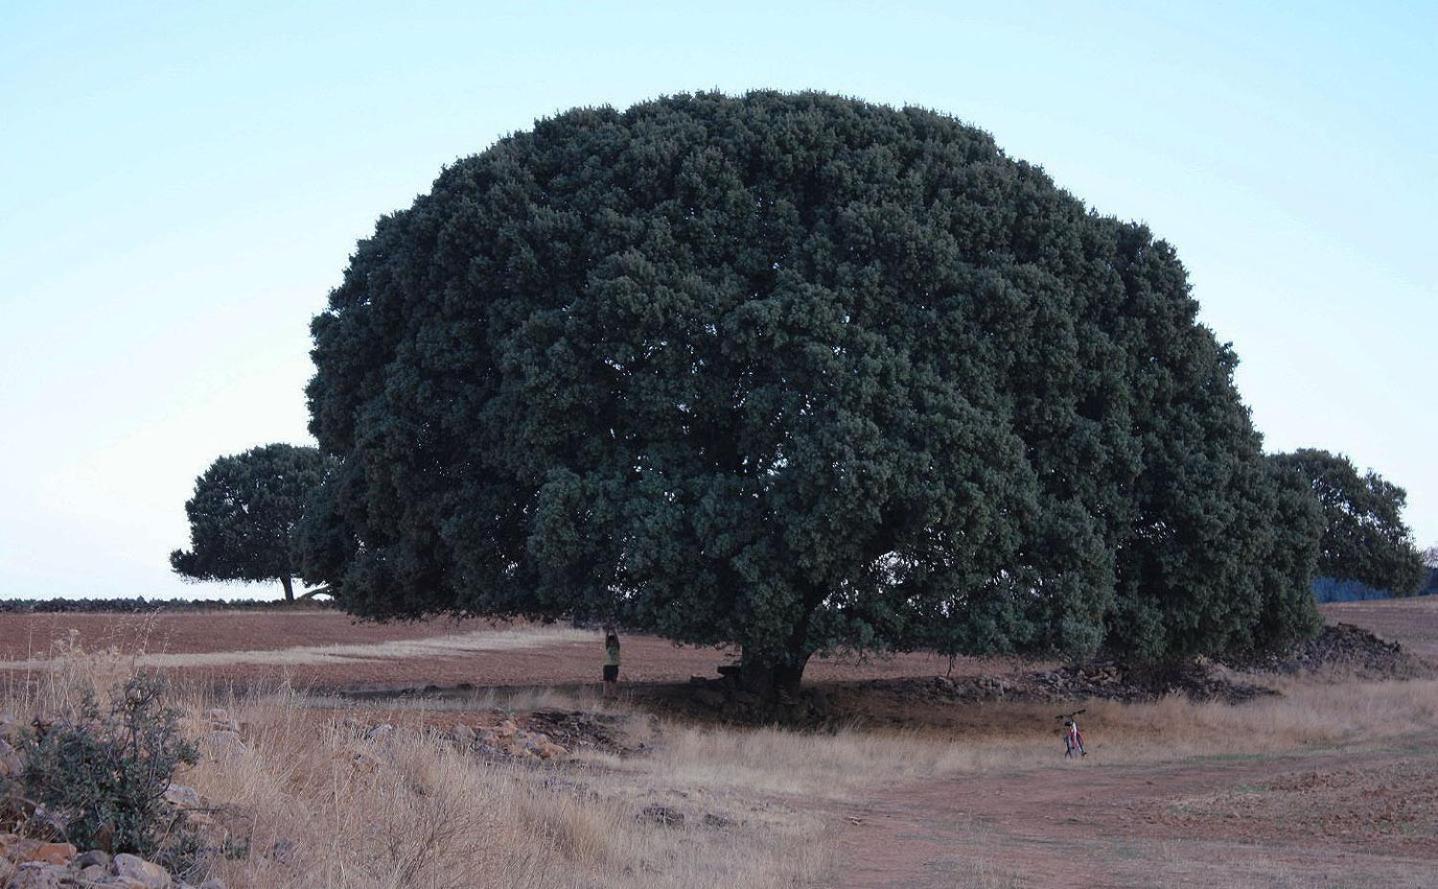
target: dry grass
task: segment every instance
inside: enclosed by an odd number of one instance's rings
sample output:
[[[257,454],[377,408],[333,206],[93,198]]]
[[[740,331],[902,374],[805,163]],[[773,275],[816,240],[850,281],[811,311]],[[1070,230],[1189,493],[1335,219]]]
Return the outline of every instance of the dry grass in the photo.
[[[1290,680],[1280,683],[1283,697],[1263,699],[1237,706],[1169,698],[1153,704],[1123,705],[1110,702],[1090,703],[1085,730],[1096,743],[1105,746],[1111,757],[1145,761],[1220,755],[1249,755],[1382,742],[1438,729],[1438,679],[1402,681],[1355,681],[1339,683]]]
[[[726,798],[718,808],[685,798],[686,791],[665,785],[663,771],[637,759],[618,772],[597,759],[572,761],[562,766],[488,760],[461,750],[423,726],[425,716],[448,709],[444,703],[420,702],[356,704],[308,697],[283,686],[265,693],[220,697],[203,685],[174,688],[172,700],[185,710],[187,733],[202,738],[210,731],[205,712],[219,705],[242,724],[243,750],[207,756],[176,780],[195,787],[216,809],[211,815],[241,853],[217,862],[212,873],[233,887],[353,887],[357,889],[443,889],[478,886],[635,889],[680,885],[716,889],[738,885],[767,889],[808,885],[821,867],[820,820],[774,800]],[[83,653],[71,640],[52,653],[50,666],[6,687],[4,706],[14,712],[55,717],[71,712],[86,690],[103,692],[145,664],[134,656]],[[689,816],[683,827],[662,826],[635,817],[645,805],[663,801]],[[394,721],[403,727],[384,740],[368,741],[346,718],[357,715],[364,722]],[[531,706],[575,701],[535,691],[502,703]],[[705,824],[705,813],[722,818],[723,825]],[[647,721],[636,719],[636,731],[647,731]]]
[[[669,785],[694,792],[745,791],[833,800],[851,800],[868,788],[968,773],[1006,773],[1053,766],[1060,746],[1054,705],[990,704],[971,708],[983,723],[950,731],[884,731],[848,729],[831,734],[801,734],[775,728],[746,731],[670,726],[663,744],[643,767]],[[1287,683],[1285,695],[1237,706],[1172,697],[1153,703],[1127,704],[1096,700],[1082,704],[1089,711],[1081,718],[1091,749],[1103,755],[1089,761],[1116,764],[1154,763],[1200,757],[1258,755],[1384,742],[1438,729],[1438,679],[1405,682]],[[635,768],[628,761],[612,760],[605,764],[617,770]]]
[[[696,809],[683,828],[664,827],[635,819],[641,805],[669,795],[660,775],[640,766],[618,774],[585,762],[563,769],[486,760],[457,750],[431,732],[401,729],[384,741],[368,741],[338,721],[340,713],[310,710],[301,698],[275,695],[240,703],[232,712],[243,722],[249,750],[233,758],[207,760],[184,778],[208,797],[226,802],[244,816],[233,822],[249,834],[250,857],[224,864],[217,873],[231,886],[440,887],[483,886],[546,887],[754,886],[777,887],[802,885],[816,873],[819,862],[810,843],[821,825],[803,818],[749,819],[722,830],[705,827]]]

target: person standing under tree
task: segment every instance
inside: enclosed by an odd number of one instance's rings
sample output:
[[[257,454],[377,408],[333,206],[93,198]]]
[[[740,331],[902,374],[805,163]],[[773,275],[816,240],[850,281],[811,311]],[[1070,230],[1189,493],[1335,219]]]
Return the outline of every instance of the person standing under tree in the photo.
[[[621,660],[620,655],[621,651],[619,638],[614,628],[606,628],[605,649],[606,654],[603,669],[603,696],[607,699],[614,695],[617,684]]]

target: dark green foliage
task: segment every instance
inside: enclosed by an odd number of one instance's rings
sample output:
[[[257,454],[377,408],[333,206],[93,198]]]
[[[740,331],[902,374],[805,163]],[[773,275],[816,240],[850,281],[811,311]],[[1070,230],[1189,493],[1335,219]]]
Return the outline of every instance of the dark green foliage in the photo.
[[[1413,542],[1411,531],[1402,520],[1401,513],[1406,504],[1406,492],[1371,470],[1362,475],[1347,457],[1316,449],[1301,449],[1293,453],[1274,455],[1273,460],[1280,466],[1303,474],[1321,507],[1324,525],[1317,570],[1319,576],[1358,582],[1402,596],[1415,594],[1425,578],[1423,557]]]
[[[272,444],[218,459],[195,482],[194,496],[184,505],[190,522],[192,549],[172,552],[170,559],[175,572],[195,580],[245,581],[280,581],[287,600],[293,600],[292,578],[299,572],[291,551],[292,530],[303,514],[305,501],[320,484],[333,463],[312,447]]]
[[[1006,157],[987,134],[930,111],[881,107],[828,95],[761,92],[737,98],[706,94],[562,114],[447,169],[411,209],[382,218],[313,325],[312,432],[344,465],[326,484],[302,530],[305,578],[335,584],[347,609],[375,618],[443,612],[615,618],[686,643],[738,642],[753,673],[792,683],[812,652],[840,646],[1084,655],[1103,645],[1144,660],[1280,643],[1313,628],[1308,559],[1316,532],[1305,502],[1269,468],[1231,379],[1236,358],[1199,324],[1182,264],[1143,227],[1092,214],[1034,167]]]
[[[183,814],[164,798],[177,767],[196,764],[199,751],[179,732],[179,711],[163,706],[164,682],[158,678],[139,676],[116,689],[111,709],[103,714],[92,693],[88,693],[75,718],[50,725],[24,740],[25,770],[22,779],[27,797],[63,821],[67,840],[80,848],[135,853],[171,867],[183,867],[195,847],[193,831]]]

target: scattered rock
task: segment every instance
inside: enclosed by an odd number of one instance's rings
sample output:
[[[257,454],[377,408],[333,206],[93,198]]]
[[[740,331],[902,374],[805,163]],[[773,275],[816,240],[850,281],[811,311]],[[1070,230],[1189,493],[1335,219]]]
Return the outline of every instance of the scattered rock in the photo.
[[[46,863],[45,862],[24,862],[17,868],[7,884],[8,889],[60,889],[66,871],[64,867]]]
[[[1164,671],[1129,671],[1111,663],[1097,662],[1003,677],[984,676],[953,678],[943,676],[881,680],[864,683],[864,690],[887,696],[902,704],[944,705],[998,701],[1053,703],[1095,699],[1129,702],[1153,701],[1171,694],[1182,694],[1194,700],[1219,700],[1234,703],[1277,694],[1274,690],[1235,678],[1210,664],[1199,662]]]
[[[226,729],[212,731],[204,737],[204,743],[213,758],[217,759],[234,757],[244,754],[248,749],[237,731]]]
[[[710,828],[721,829],[728,828],[733,826],[737,823],[732,819],[722,815],[710,812],[706,812],[702,819],[703,826]]]
[[[566,750],[558,745],[553,743],[546,737],[541,734],[529,739],[524,746],[525,751],[544,760],[548,760],[564,754]]]
[[[92,850],[78,854],[72,863],[74,867],[81,869],[96,866],[106,870],[111,866],[111,855],[101,850]]]
[[[198,808],[203,805],[201,796],[195,789],[187,786],[172,783],[165,792],[164,797],[166,801],[179,808]]]
[[[668,827],[682,827],[686,818],[683,813],[671,807],[659,804],[651,804],[643,808],[637,817],[639,821],[652,823]]]
[[[539,731],[557,744],[569,750],[594,750],[621,755],[632,751],[632,746],[626,738],[623,726],[625,717],[620,715],[566,710],[543,710],[531,713],[527,720],[530,728]]]
[[[75,858],[77,851],[76,847],[68,843],[61,843],[51,842],[42,844],[29,851],[26,856],[28,860],[57,865],[65,865]]]
[[[233,718],[224,708],[212,708],[206,711],[205,718],[210,724],[211,730],[239,732],[241,727],[238,721]]]
[[[392,724],[384,723],[371,727],[365,734],[365,740],[373,742],[381,742],[387,740],[393,735],[395,728]]]
[[[475,743],[477,736],[473,728],[463,723],[458,723],[452,729],[450,734],[452,739],[463,748],[469,748]]]
[[[169,889],[172,883],[172,879],[168,871],[159,865],[128,853],[122,853],[115,855],[111,866],[115,876],[129,880],[148,889]]]

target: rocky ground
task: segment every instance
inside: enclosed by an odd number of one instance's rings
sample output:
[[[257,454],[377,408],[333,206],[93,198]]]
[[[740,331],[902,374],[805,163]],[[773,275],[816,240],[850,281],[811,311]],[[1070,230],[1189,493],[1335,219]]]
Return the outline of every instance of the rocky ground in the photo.
[[[80,851],[69,843],[43,842],[10,834],[0,834],[0,884],[10,889],[58,889],[90,887],[114,887],[118,889],[187,889],[188,884],[175,878],[169,871],[157,864],[130,854],[111,855],[101,850]],[[224,889],[224,884],[217,880],[207,880],[196,889]]]
[[[542,762],[567,759],[575,754],[592,751],[625,756],[648,750],[648,742],[631,737],[631,718],[617,713],[551,708],[522,711],[494,708],[481,708],[405,719],[402,712],[390,714],[391,721],[377,721],[354,716],[344,720],[342,726],[350,732],[356,742],[350,746],[360,758],[372,755],[374,745],[395,737],[422,732],[439,737],[472,754],[500,760]]]
[[[1317,637],[1302,644],[1286,655],[1275,655],[1234,663],[1237,667],[1289,675],[1326,670],[1344,671],[1361,679],[1413,678],[1435,675],[1435,667],[1425,659],[1413,653],[1400,643],[1383,639],[1363,627],[1344,622],[1327,624]]]

